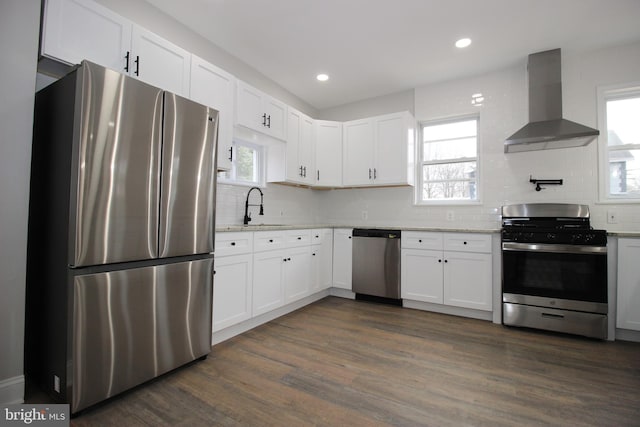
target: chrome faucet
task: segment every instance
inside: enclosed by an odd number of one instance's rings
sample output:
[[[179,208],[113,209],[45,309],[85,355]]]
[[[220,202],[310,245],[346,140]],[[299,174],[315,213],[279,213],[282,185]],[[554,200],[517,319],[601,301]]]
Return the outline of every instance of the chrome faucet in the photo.
[[[259,215],[264,215],[263,200],[263,193],[260,188],[256,187],[253,187],[248,191],[247,196],[245,203],[245,208],[244,217],[243,221],[244,225],[249,225],[248,224],[251,220],[250,212],[248,210],[249,206],[260,206]],[[260,194],[261,198],[260,204],[259,205],[253,204],[249,204],[249,197],[251,193],[253,190],[257,190]]]

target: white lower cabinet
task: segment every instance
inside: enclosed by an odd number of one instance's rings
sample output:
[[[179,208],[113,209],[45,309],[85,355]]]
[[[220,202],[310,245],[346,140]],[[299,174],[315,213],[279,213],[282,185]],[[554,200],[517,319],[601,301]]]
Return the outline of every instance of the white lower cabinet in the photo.
[[[334,229],[333,254],[333,287],[352,290],[352,229]]]
[[[286,254],[284,250],[278,250],[259,253],[254,254],[253,302],[253,317],[281,307],[284,303],[283,271],[286,258]]]
[[[311,276],[310,293],[314,293],[331,287],[333,282],[332,277],[333,267],[332,269],[333,259],[333,230],[329,229],[318,229],[312,231],[311,262]]]
[[[213,311],[213,333],[217,332],[223,329],[252,318],[253,243],[253,233],[237,232],[230,233],[216,233],[215,247],[216,247],[214,270]]]
[[[626,238],[621,238],[618,240],[617,293],[617,310],[616,327],[622,329],[640,331],[640,265],[637,260],[640,260],[640,239]]]
[[[284,265],[284,300],[285,304],[296,301],[307,296],[310,292],[311,276],[311,247],[305,246],[288,250],[287,253],[286,263]]]
[[[213,310],[213,331],[215,332],[251,318],[252,314],[252,269],[253,263],[251,254],[245,254],[216,258],[215,263]]]
[[[482,234],[458,233],[404,232],[402,236],[401,267],[401,295],[403,299],[488,311],[492,311],[492,269],[491,236]]]

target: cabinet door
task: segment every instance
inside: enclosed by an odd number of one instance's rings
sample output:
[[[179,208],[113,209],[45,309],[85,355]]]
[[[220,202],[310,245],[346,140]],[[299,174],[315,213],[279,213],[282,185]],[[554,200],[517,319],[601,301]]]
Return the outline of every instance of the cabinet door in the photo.
[[[375,146],[374,149],[375,156],[374,177],[375,184],[379,185],[390,184],[401,184],[407,182],[407,139],[404,115],[400,113],[378,117],[374,121]]]
[[[190,65],[191,61],[190,53],[149,31],[134,24],[132,34],[132,45],[133,59],[130,65],[130,74],[150,84],[184,97],[189,97]]]
[[[253,270],[254,268],[252,304],[253,302],[252,312],[254,317],[280,307],[284,304],[283,274],[286,255],[283,251],[271,251],[254,254],[253,261],[254,261]]]
[[[329,289],[332,285],[333,261],[333,229],[322,229],[322,241],[320,251],[320,261],[319,259],[320,269],[319,273],[320,281],[320,289]]]
[[[262,132],[266,123],[266,114],[263,110],[262,101],[262,93],[258,90],[241,81],[237,81],[237,97],[236,112],[237,124],[244,126],[248,128]]]
[[[215,332],[251,318],[252,302],[252,258],[251,254],[240,255],[216,258],[215,263],[215,269],[213,299],[213,331]]]
[[[181,96],[189,97],[189,78],[191,66],[191,54],[183,49],[155,34],[134,24],[132,33],[131,48],[133,55],[130,74],[145,82]]]
[[[285,160],[286,174],[286,180],[293,182],[303,182],[302,165],[299,161],[299,157],[298,155],[302,137],[301,132],[302,113],[294,109],[289,109],[287,120],[287,135]]]
[[[343,143],[343,185],[347,186],[356,185],[372,185],[373,171],[373,127],[370,119],[347,122],[343,125],[344,136]]]
[[[640,239],[632,239],[620,238],[618,241],[618,261],[617,308],[616,328],[640,331],[640,266],[637,261],[640,260]]]
[[[85,59],[100,65],[122,72],[125,66],[125,55],[131,48],[131,39],[132,23],[102,6],[90,0],[47,0],[45,4],[41,43],[42,55],[54,59],[71,64],[78,64]]]
[[[443,304],[443,251],[407,249],[403,249],[401,253],[401,295],[403,299]]]
[[[285,304],[293,302],[309,295],[311,283],[311,249],[308,245],[304,247],[296,248],[287,250],[286,260],[284,268],[284,276]]]
[[[342,125],[340,122],[328,121],[315,121],[315,165],[316,173],[315,180],[315,185],[320,186],[336,187],[342,185]]]
[[[279,139],[285,139],[286,135],[286,124],[287,106],[283,103],[274,98],[265,95],[263,99],[263,109],[267,116],[267,127],[264,129],[267,134]]]
[[[302,179],[303,183],[311,185],[315,181],[314,172],[314,161],[313,157],[314,147],[314,120],[304,114],[301,118],[300,127],[300,139],[298,149],[298,162],[303,168],[303,174]]]
[[[227,170],[231,168],[233,128],[234,124],[233,119],[235,105],[235,79],[232,75],[192,54],[191,61],[190,99],[213,108],[219,112],[218,135],[218,148],[217,169],[222,170]]]
[[[334,229],[334,235],[333,258],[333,286],[339,288],[352,290],[352,229]]]
[[[492,311],[492,265],[491,254],[456,252],[444,252],[444,258],[446,262],[444,268],[444,304],[487,311]]]

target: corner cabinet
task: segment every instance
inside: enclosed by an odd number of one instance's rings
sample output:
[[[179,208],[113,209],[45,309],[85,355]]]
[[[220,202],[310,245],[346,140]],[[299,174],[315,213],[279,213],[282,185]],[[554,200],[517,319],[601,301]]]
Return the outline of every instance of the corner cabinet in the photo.
[[[347,122],[343,123],[343,186],[373,186],[414,185],[415,135],[415,120],[409,112],[402,112]]]
[[[341,122],[331,121],[315,120],[315,180],[314,185],[320,187],[338,187],[342,186],[342,132],[343,126]]]
[[[45,4],[41,45],[42,56],[68,64],[77,64],[85,59],[131,76],[184,97],[189,97],[190,61],[190,53],[149,31],[129,21],[97,3],[90,0],[47,0]]]
[[[283,103],[251,86],[244,82],[238,80],[237,84],[236,107],[236,114],[237,124],[270,136],[274,138],[284,140],[286,136],[286,122],[287,106]]]
[[[218,151],[217,166],[218,170],[229,170],[234,153],[232,148],[234,119],[235,97],[235,77],[221,69],[192,54],[191,61],[191,73],[190,96],[192,100],[216,109],[219,113],[218,134]]]
[[[640,266],[637,261],[640,260],[640,239],[626,238],[618,238],[617,295],[617,310],[616,327],[622,329],[640,331]]]
[[[414,232],[407,231],[402,234],[401,268],[401,295],[403,299],[488,311],[492,311],[492,274],[491,235],[467,233]]]
[[[284,182],[309,186],[314,183],[314,120],[308,116],[288,106],[287,113],[287,133],[286,143],[277,145],[273,144],[269,147],[267,177],[267,182]]]

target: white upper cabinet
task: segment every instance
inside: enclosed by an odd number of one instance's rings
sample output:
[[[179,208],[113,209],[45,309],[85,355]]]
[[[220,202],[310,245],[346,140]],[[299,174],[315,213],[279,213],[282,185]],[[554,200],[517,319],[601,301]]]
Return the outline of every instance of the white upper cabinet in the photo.
[[[129,74],[145,82],[184,97],[189,97],[190,90],[189,85],[190,77],[191,53],[173,44],[151,32],[141,27],[134,25],[132,33],[132,47],[129,68]]]
[[[106,8],[89,0],[46,0],[43,21],[41,47],[41,54],[46,57],[69,64],[78,64],[85,59],[112,69],[124,72],[126,64],[125,56],[131,49],[132,22],[129,21]]]
[[[286,158],[286,181],[303,184],[309,184],[313,183],[313,151],[314,143],[313,138],[314,134],[313,129],[314,124],[313,119],[292,108],[288,108],[287,127]]]
[[[342,185],[342,123],[334,121],[327,121],[315,120],[315,185],[323,187],[338,187]]]
[[[48,0],[45,4],[42,37],[42,55],[46,57],[70,64],[78,64],[84,59],[129,75],[153,85],[185,97],[189,97],[190,53],[179,47],[133,23],[90,0]]]
[[[233,154],[232,147],[235,100],[235,77],[221,69],[192,54],[191,61],[190,99],[213,108],[219,111],[218,136],[218,150],[217,169],[222,170],[227,170],[231,168],[231,162]]]
[[[287,106],[283,103],[267,95],[255,88],[239,80],[237,81],[237,93],[236,114],[237,124],[273,137],[279,139],[285,139],[286,135],[286,118]]]
[[[343,144],[343,186],[362,185],[371,185],[373,176],[373,123],[372,119],[362,119],[353,121],[345,122],[343,126],[344,133]]]
[[[415,120],[408,111],[380,116],[344,123],[343,154],[343,186],[398,185],[413,185],[414,180],[415,124]]]

